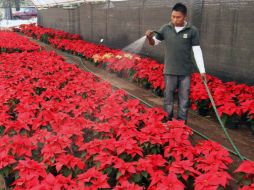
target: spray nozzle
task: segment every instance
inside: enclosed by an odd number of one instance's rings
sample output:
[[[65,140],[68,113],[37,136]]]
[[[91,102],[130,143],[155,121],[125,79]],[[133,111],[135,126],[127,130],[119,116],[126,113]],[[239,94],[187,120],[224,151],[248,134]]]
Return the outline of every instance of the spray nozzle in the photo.
[[[160,33],[154,30],[155,31],[151,31],[154,33],[158,35],[162,35]]]

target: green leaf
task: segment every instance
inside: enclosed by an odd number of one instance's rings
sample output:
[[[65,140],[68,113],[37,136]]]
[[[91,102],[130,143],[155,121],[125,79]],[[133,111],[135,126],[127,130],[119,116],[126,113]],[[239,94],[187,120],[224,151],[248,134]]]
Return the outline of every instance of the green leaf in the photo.
[[[151,150],[151,151],[153,154],[157,154],[158,152],[157,147],[153,147]]]
[[[20,132],[21,135],[25,135],[29,133],[28,132],[26,129],[21,129]]]
[[[73,171],[72,176],[74,178],[79,174],[82,172],[77,166],[75,166]]]
[[[49,37],[48,34],[43,34],[41,37],[41,41],[48,44],[49,43],[48,38]]]
[[[220,186],[219,186],[217,190],[224,190],[224,187]]]
[[[112,172],[112,167],[109,167],[105,169],[105,171],[108,175],[109,174]]]
[[[148,178],[148,173],[146,171],[142,171],[141,174],[143,177]]]
[[[95,165],[95,166],[97,170],[100,166],[102,164],[98,161]]]
[[[249,186],[251,183],[251,181],[246,179],[247,180],[243,180],[242,182],[245,186]]]
[[[5,126],[0,126],[0,136],[2,136],[4,134]]]
[[[68,83],[67,79],[66,81],[62,82],[59,87],[59,89],[61,89],[65,87]]]
[[[8,166],[4,167],[4,168],[0,170],[0,174],[1,174],[6,177],[7,176],[9,175],[12,170],[12,167],[11,166]]]
[[[82,151],[80,155],[81,158],[84,158],[87,153],[85,152],[87,151]]]
[[[122,175],[120,171],[119,172],[118,170],[116,177],[117,181]]]
[[[71,170],[65,167],[63,167],[62,172],[65,177],[67,177],[71,174]]]
[[[14,174],[15,180],[19,178],[19,173],[17,172],[15,172],[15,176]]]
[[[126,153],[122,153],[119,157],[123,160],[125,160],[127,158],[127,154]]]
[[[11,138],[13,136],[18,134],[17,133],[14,129],[11,129],[8,134]]]
[[[41,159],[40,155],[40,151],[37,149],[33,150],[32,151],[32,157],[34,160],[39,161]]]
[[[130,68],[128,75],[129,73],[129,76],[131,79],[136,72],[135,70],[131,69]]]
[[[148,148],[149,144],[148,143],[144,143],[144,147],[147,148]]]
[[[82,95],[82,98],[85,99],[87,98],[87,93],[85,91]]]
[[[228,117],[226,114],[222,114],[221,119],[223,124],[225,125],[227,121]]]
[[[141,177],[140,174],[136,174],[132,175],[132,178],[131,178],[133,182],[137,183],[141,181]]]

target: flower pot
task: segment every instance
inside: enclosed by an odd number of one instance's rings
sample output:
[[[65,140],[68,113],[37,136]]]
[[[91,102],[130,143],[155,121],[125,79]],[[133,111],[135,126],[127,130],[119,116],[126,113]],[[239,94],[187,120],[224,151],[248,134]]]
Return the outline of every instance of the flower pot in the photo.
[[[121,70],[120,72],[116,72],[116,74],[119,78],[123,78],[123,72]],[[113,70],[113,72],[114,72],[114,71]]]
[[[238,129],[240,126],[240,120],[236,118],[232,117],[233,118],[229,118],[225,123],[225,127],[229,129]]]
[[[4,177],[6,187],[9,187],[15,180],[15,176],[13,175],[9,175],[6,177]]]
[[[197,100],[196,105],[198,114],[202,116],[206,116],[210,114],[210,107],[209,109],[210,105],[210,101],[209,99],[206,99],[198,101]]]
[[[240,122],[241,124],[239,116],[235,115],[229,116],[225,114],[223,114],[222,119],[222,121],[225,127],[229,129],[238,129],[240,126]]]
[[[153,91],[156,96],[163,97],[163,90],[161,90],[158,86],[157,88],[153,90]]]
[[[146,89],[150,89],[151,88],[151,84],[145,79],[142,79],[141,81],[141,85]]]
[[[231,129],[238,129],[240,126],[240,122],[238,121],[227,121],[225,125],[226,128]]]
[[[209,109],[205,108],[198,108],[198,114],[202,116],[208,116],[210,111]]]
[[[249,121],[247,124],[247,125],[251,130],[253,136],[254,134],[254,122],[253,121]]]

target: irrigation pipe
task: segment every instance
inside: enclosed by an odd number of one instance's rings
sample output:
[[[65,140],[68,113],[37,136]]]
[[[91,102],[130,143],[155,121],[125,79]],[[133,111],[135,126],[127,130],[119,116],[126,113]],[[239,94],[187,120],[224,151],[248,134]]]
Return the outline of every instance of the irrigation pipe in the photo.
[[[225,134],[229,140],[235,151],[231,150],[231,149],[226,147],[222,145],[223,149],[224,148],[232,154],[237,156],[242,160],[251,160],[246,157],[241,155],[241,154],[238,149],[235,145],[228,133],[223,123],[220,118],[212,96],[209,89],[206,81],[204,79],[203,81],[210,99],[213,106],[214,110],[216,114],[217,119],[218,119],[221,126]],[[140,98],[127,91],[128,94],[132,97],[139,100],[141,102],[147,106],[151,108],[152,107],[153,107],[152,105]],[[100,78],[102,78],[99,76],[91,70],[85,66],[85,64],[81,57],[77,57],[80,59],[81,65],[82,66],[84,70],[86,70],[96,76]],[[210,138],[198,131],[194,129],[192,129],[192,131],[203,138],[207,140],[211,140]],[[75,56],[64,53],[66,56],[67,57],[73,57]],[[116,88],[123,90],[125,90],[118,87]],[[106,81],[103,79],[102,79],[102,80]]]

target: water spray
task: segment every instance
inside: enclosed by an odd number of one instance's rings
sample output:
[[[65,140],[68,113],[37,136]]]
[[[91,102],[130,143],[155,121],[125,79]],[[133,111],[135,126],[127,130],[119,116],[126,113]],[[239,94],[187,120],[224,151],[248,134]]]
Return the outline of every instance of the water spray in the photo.
[[[142,36],[142,37],[130,44],[122,49],[122,51],[125,51],[138,54],[142,49],[146,40],[146,36]]]

